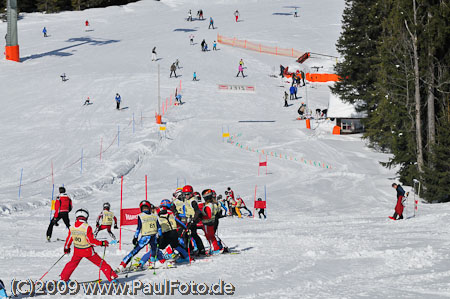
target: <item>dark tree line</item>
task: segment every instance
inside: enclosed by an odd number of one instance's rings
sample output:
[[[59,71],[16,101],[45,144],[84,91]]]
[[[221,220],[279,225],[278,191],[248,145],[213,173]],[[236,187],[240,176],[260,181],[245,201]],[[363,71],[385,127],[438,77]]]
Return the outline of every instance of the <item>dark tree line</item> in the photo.
[[[83,10],[89,8],[101,7],[105,7],[115,5],[124,5],[131,2],[135,2],[138,0],[17,0],[20,13],[21,12],[41,12],[54,13],[62,11],[73,10]],[[2,0],[0,3],[0,8],[3,13],[7,5],[7,0]]]
[[[368,117],[365,121],[366,131],[364,137],[368,139],[373,147],[393,154],[389,161],[381,164],[387,167],[399,166],[400,182],[411,185],[413,177],[423,182],[423,196],[430,202],[450,201],[450,10],[450,2],[444,0],[347,0],[343,18],[343,30],[337,44],[337,49],[344,59],[336,67],[336,72],[343,79],[332,88],[332,92],[338,94],[343,100],[353,103],[360,103],[359,109],[367,112]]]

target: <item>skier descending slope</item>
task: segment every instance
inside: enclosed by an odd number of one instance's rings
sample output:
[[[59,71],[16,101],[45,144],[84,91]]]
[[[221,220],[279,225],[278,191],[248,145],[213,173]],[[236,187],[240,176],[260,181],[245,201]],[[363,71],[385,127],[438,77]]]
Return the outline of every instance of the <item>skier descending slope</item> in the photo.
[[[74,247],[74,253],[72,259],[65,266],[60,276],[62,281],[68,281],[71,275],[83,258],[86,258],[93,263],[98,266],[110,282],[115,282],[117,275],[106,261],[101,259],[98,254],[94,251],[93,247],[94,245],[107,247],[109,245],[108,241],[99,241],[93,236],[92,229],[87,223],[89,215],[88,210],[80,209],[75,212],[76,217],[76,221],[74,225],[70,227],[69,233],[64,248],[64,253],[66,254],[70,253],[70,248],[73,241]]]
[[[94,234],[96,238],[99,231],[106,229],[110,236],[115,240],[116,240],[116,236],[112,233],[111,228],[114,221],[114,229],[118,229],[117,223],[117,219],[114,215],[114,213],[110,211],[110,205],[108,202],[103,204],[103,210],[98,217],[96,223],[96,228]]]
[[[69,213],[72,209],[72,202],[70,198],[66,193],[66,191],[65,187],[59,187],[59,192],[61,193],[57,196],[55,204],[55,211],[54,216],[51,221],[47,230],[47,240],[50,241],[52,235],[53,227],[53,226],[57,224],[60,219],[64,219],[63,220],[68,230],[70,226]]]
[[[140,204],[140,208],[141,212],[138,217],[138,224],[133,240],[134,249],[127,255],[125,257],[117,269],[116,273],[122,272],[127,266],[131,259],[143,248],[150,243],[152,256],[156,256],[157,246],[157,235],[161,228],[157,216],[151,212],[154,207],[151,203],[144,199]],[[163,259],[162,254],[159,254],[158,259],[161,260]],[[139,234],[141,234],[141,237],[138,241]]]

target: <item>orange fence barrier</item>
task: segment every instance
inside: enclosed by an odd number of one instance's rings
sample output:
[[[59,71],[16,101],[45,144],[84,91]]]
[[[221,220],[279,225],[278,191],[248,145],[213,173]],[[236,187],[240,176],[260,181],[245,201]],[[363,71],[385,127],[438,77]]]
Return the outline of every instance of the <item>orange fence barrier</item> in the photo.
[[[217,41],[222,44],[230,45],[230,46],[242,48],[262,53],[284,56],[295,57],[299,57],[303,56],[306,52],[296,50],[292,48],[281,48],[277,47],[265,46],[261,44],[253,43],[246,40],[241,40],[234,38],[225,37],[218,34],[217,37]]]
[[[307,73],[305,76],[307,81],[314,82],[327,82],[331,81],[335,82],[340,80],[339,79],[338,75],[334,74],[327,74],[311,73]]]

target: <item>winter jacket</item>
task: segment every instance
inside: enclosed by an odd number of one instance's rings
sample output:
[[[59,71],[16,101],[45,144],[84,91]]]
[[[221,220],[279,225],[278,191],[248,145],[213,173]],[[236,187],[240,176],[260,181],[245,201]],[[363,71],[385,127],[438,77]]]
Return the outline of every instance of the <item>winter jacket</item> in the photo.
[[[60,212],[70,212],[72,209],[72,202],[70,198],[66,193],[61,193],[56,199],[55,206],[55,210],[54,217],[57,218]]]

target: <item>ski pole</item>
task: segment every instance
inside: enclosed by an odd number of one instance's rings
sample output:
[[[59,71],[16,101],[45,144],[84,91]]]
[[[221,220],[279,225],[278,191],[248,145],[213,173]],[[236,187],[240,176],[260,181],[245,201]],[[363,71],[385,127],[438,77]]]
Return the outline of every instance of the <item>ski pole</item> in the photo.
[[[39,280],[42,280],[49,272],[66,254],[65,252],[50,268]]]
[[[106,251],[106,247],[105,245],[103,255],[99,268],[99,275],[98,282],[102,281],[101,280],[101,269],[105,256]]]

